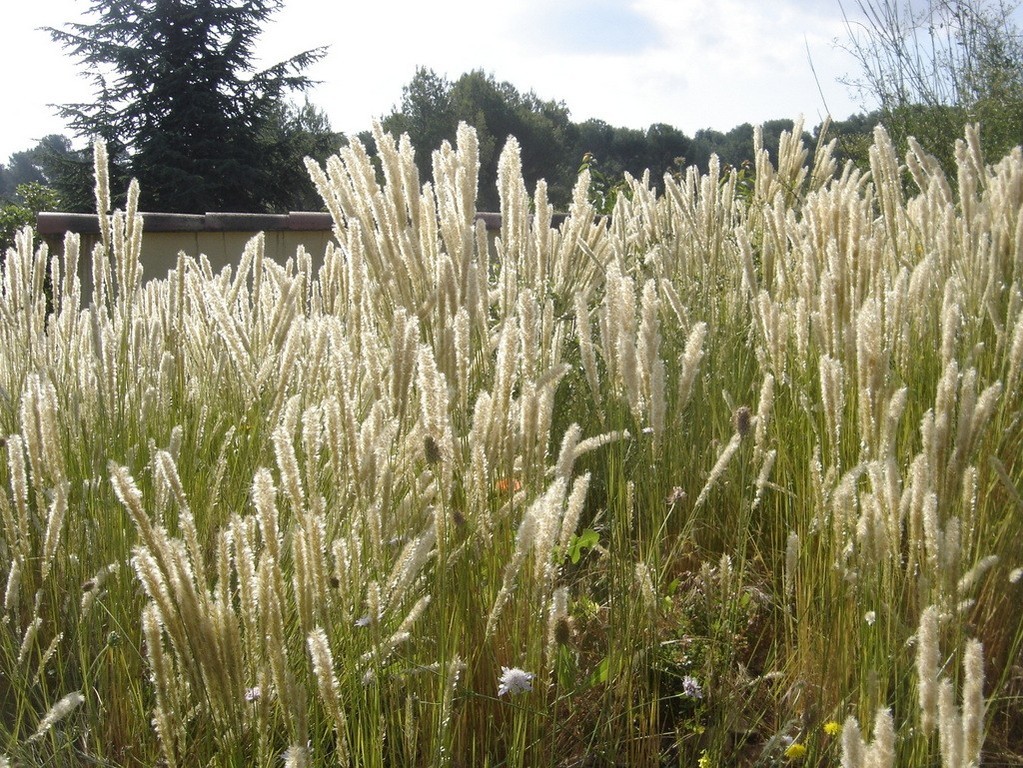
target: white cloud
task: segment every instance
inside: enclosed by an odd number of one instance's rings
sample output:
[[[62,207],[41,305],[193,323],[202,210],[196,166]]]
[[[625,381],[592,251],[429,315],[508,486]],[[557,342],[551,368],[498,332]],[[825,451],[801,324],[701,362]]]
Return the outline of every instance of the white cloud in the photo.
[[[513,18],[509,34],[520,42],[521,47],[533,53],[570,56],[585,55],[635,56],[664,44],[663,31],[652,18],[631,4],[615,0],[564,0],[556,3],[546,3],[523,12],[521,7],[517,18]],[[498,34],[508,34],[501,30]]]
[[[74,64],[41,28],[45,26],[60,27],[67,21],[78,19],[78,9],[74,0],[51,0],[47,2],[9,3],[4,12],[4,19],[0,27],[0,101],[3,105],[3,118],[0,122],[0,162],[5,162],[10,153],[29,148],[38,139],[49,134],[66,132],[64,125],[49,105],[86,99],[89,92],[81,89]]]

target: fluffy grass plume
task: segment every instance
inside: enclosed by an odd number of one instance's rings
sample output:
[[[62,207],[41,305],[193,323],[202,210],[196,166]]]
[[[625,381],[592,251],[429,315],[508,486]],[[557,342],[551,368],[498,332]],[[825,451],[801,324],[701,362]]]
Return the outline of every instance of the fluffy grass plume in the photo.
[[[629,178],[610,218],[595,215],[583,172],[564,221],[555,226],[543,183],[528,196],[517,142],[509,140],[500,160],[501,230],[493,242],[475,216],[480,147],[468,125],[433,154],[433,179],[419,179],[409,139],[374,130],[375,157],[357,140],[310,172],[333,220],[334,241],[322,252],[275,264],[256,235],[231,266],[216,274],[202,254],[181,254],[169,275],[144,275],[146,247],[133,183],[125,210],[112,211],[104,145],[95,148],[100,233],[94,247],[69,234],[58,256],[23,232],[0,266],[0,520],[0,762],[18,764],[387,766],[746,765],[962,765],[1018,759],[1023,541],[1023,152],[982,160],[973,127],[966,131],[953,180],[913,142],[902,158],[879,127],[866,169],[840,165],[824,137],[809,158],[798,122],[771,159],[757,130],[753,182],[718,164],[659,180]]]

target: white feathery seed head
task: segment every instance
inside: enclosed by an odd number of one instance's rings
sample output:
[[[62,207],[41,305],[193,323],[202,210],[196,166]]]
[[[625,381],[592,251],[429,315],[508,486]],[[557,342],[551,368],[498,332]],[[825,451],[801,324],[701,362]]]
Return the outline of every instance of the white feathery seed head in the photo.
[[[841,759],[841,768],[864,768],[864,754],[866,746],[863,740],[859,724],[855,717],[849,715],[842,726]]]
[[[681,409],[687,404],[692,394],[694,384],[704,353],[704,343],[707,333],[707,324],[699,321],[691,330],[687,339],[682,360],[678,389],[679,394],[677,407]]]
[[[964,680],[962,693],[963,697],[962,725],[963,731],[963,759],[966,765],[980,765],[981,751],[984,734],[984,722],[986,709],[983,690],[985,677],[984,672],[983,647],[979,640],[972,638],[967,641],[963,659]]]
[[[926,734],[932,732],[937,722],[938,710],[938,680],[940,657],[938,630],[938,606],[930,605],[923,611],[917,632],[916,662],[918,699],[921,712],[921,724]]]
[[[657,605],[656,593],[652,576],[649,567],[642,561],[636,563],[634,571],[636,587],[648,611],[652,612],[656,611]]]
[[[29,738],[28,742],[32,743],[43,738],[53,726],[64,719],[72,712],[86,701],[84,697],[80,692],[75,691],[64,696],[54,704],[40,722],[34,734]]]
[[[939,748],[943,765],[952,766],[959,766],[966,765],[963,761],[964,743],[964,735],[962,725],[962,717],[959,709],[955,702],[952,682],[947,678],[942,678],[938,687],[938,720]]]
[[[293,744],[284,752],[283,757],[285,768],[307,768],[310,764],[310,758],[308,749],[305,745]]]
[[[587,472],[581,476],[574,479],[566,504],[564,515],[562,519],[558,544],[560,551],[567,551],[571,537],[575,535],[584,506],[591,476],[591,472]]]

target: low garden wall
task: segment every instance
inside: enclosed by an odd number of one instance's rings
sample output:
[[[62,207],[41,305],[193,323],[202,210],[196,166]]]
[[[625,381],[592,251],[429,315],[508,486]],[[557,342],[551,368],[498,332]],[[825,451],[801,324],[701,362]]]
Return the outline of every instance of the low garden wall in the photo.
[[[249,239],[259,232],[265,233],[265,256],[281,263],[294,255],[301,244],[317,264],[333,236],[331,215],[324,212],[293,212],[282,214],[214,213],[200,214],[142,213],[144,234],[143,265],[146,277],[165,276],[176,264],[179,252],[194,255],[205,254],[215,273],[230,264],[236,263]],[[81,235],[81,251],[80,272],[86,279],[91,273],[90,256],[99,236],[99,218],[94,214],[44,212],[37,215],[37,231],[53,253],[62,253],[65,234],[72,231]],[[500,229],[501,218],[499,213],[477,213],[477,219],[485,223],[492,243]]]

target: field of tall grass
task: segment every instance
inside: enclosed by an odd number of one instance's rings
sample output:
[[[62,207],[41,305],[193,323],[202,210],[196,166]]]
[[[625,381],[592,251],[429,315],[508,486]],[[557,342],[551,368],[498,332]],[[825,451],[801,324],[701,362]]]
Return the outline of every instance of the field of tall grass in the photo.
[[[954,180],[914,144],[903,159],[878,128],[867,173],[839,165],[823,141],[808,164],[799,123],[771,161],[758,140],[754,183],[718,167],[665,179],[663,193],[634,178],[609,219],[595,216],[582,173],[567,220],[555,227],[542,182],[530,198],[521,177],[518,145],[510,139],[500,162],[501,228],[495,246],[475,219],[478,145],[470,127],[433,155],[434,182],[418,178],[411,145],[376,130],[377,158],[356,142],[325,165],[308,167],[334,219],[334,246],[273,264],[254,237],[234,268],[215,275],[202,254],[182,254],[170,275],[147,275],[137,186],[111,216],[104,146],[96,145],[97,199],[103,230],[84,293],[77,235],[53,258],[25,231],[3,261],[0,303],[0,765],[233,766],[832,766],[836,767],[1023,765],[1023,152],[986,165],[973,129],[957,144]]]

